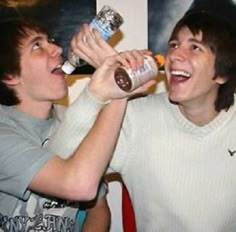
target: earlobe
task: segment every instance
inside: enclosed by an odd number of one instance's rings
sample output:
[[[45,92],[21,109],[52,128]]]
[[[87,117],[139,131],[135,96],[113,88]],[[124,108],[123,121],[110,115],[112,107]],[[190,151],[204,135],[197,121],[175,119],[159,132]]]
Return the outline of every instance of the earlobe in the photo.
[[[16,75],[8,75],[6,79],[2,80],[5,84],[9,86],[13,86],[17,85],[20,81],[20,78]]]
[[[221,84],[225,84],[228,80],[228,78],[219,76],[217,79],[217,83],[221,85]]]

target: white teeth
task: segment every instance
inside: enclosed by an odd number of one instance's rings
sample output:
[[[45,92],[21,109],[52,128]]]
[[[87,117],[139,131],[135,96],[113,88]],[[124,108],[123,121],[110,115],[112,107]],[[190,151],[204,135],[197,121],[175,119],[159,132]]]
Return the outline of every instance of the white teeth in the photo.
[[[63,64],[60,64],[58,65],[50,72],[53,73],[58,70],[61,69],[62,65]]]
[[[60,64],[56,66],[56,70],[57,69],[62,67],[62,64]]]
[[[179,70],[175,70],[171,71],[172,76],[173,75],[182,76],[188,78],[191,76],[190,73],[189,73],[185,71]]]

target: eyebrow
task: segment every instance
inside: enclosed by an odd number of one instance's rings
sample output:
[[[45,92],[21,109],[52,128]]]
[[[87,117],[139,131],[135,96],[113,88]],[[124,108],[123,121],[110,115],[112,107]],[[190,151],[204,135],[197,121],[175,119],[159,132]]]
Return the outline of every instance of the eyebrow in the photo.
[[[38,35],[32,38],[32,39],[27,42],[27,45],[31,45],[38,41],[43,41],[41,40],[47,39],[47,35],[45,35],[41,34],[43,35]]]

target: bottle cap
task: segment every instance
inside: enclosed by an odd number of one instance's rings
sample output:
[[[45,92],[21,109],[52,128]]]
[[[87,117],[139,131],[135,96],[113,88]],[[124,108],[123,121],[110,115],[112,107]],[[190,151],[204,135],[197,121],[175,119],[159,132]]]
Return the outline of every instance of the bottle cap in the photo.
[[[75,67],[67,61],[62,65],[62,67],[61,68],[63,72],[67,74],[70,74],[77,68]]]

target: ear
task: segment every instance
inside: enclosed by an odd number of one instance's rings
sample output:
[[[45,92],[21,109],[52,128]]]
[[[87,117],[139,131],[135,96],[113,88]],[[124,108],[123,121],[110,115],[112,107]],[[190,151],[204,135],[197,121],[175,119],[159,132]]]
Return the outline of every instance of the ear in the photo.
[[[220,85],[225,84],[228,80],[228,78],[219,76],[219,77],[216,78],[216,82]]]
[[[9,86],[13,86],[18,85],[20,81],[20,77],[17,75],[8,75],[6,79],[2,80],[5,84]]]

